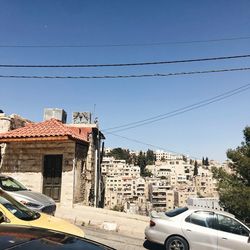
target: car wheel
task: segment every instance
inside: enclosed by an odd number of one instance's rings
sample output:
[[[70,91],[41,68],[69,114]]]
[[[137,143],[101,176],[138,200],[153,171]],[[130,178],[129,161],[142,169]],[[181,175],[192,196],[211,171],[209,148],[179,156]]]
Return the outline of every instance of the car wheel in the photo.
[[[173,236],[171,237],[167,240],[165,244],[166,248],[166,250],[188,250],[189,248],[187,241],[183,238],[178,236]]]

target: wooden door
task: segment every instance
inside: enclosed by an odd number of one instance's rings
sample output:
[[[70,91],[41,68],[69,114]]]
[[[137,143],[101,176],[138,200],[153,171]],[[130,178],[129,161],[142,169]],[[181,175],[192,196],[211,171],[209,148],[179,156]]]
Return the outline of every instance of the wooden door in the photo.
[[[62,169],[62,160],[63,156],[61,155],[45,155],[44,157],[44,161],[43,182],[43,193],[58,202],[60,201],[61,189]]]

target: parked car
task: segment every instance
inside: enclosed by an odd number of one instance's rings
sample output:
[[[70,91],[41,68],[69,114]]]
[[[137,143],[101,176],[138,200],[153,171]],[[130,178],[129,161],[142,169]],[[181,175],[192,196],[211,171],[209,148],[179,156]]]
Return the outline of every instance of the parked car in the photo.
[[[43,213],[37,212],[28,208],[19,202],[14,199],[14,198],[4,191],[0,189],[0,216],[1,218],[0,225],[5,224],[21,225],[38,227],[50,229],[63,232],[68,233],[82,237],[84,237],[84,232],[78,227],[68,222],[50,215],[45,214]]]
[[[30,227],[18,226],[0,225],[0,250],[5,250],[9,249],[16,250],[28,250],[32,249],[47,250],[58,250],[62,249],[73,250],[112,250],[113,248],[104,245],[97,242],[67,234],[50,230],[38,228]]]
[[[231,214],[225,212],[206,209],[185,208],[180,208],[167,212],[155,213],[157,212],[152,212],[149,226],[145,230],[145,236],[148,241],[158,243],[164,245],[167,250],[226,250],[250,250],[250,229]]]
[[[56,205],[53,199],[43,194],[29,190],[22,184],[13,178],[5,175],[0,175],[0,188],[7,192],[15,198],[15,199],[23,204],[29,208],[36,211],[40,211],[49,214],[54,215],[56,209]]]

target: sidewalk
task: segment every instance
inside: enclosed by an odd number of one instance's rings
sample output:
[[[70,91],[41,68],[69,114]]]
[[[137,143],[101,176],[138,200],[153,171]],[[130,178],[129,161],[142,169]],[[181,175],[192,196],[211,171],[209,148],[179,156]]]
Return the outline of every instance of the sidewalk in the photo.
[[[144,231],[145,227],[149,224],[149,217],[139,215],[129,214],[114,211],[105,209],[91,207],[79,205],[74,205],[74,207],[72,208],[57,206],[57,208],[55,216],[63,219],[68,220],[77,225],[84,226],[90,226],[107,230],[112,231],[112,230],[128,236],[132,236],[136,238],[144,238]]]

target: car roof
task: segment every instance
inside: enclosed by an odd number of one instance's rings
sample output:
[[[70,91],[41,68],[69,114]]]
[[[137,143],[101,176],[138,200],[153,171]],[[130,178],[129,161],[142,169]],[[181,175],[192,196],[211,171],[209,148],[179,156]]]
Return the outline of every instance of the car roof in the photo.
[[[231,213],[219,210],[207,208],[201,208],[193,207],[189,206],[188,209],[190,212],[200,211],[213,212],[219,214],[226,215],[224,216],[229,216],[234,218],[236,217],[232,214]]]
[[[48,244],[54,249],[70,249],[74,250],[83,249],[87,249],[98,250],[103,249],[112,250],[112,248],[91,240],[64,233],[42,228],[2,224],[0,227],[0,250],[10,249],[16,249],[16,248],[25,250],[39,248],[37,249],[41,249],[48,250]]]

